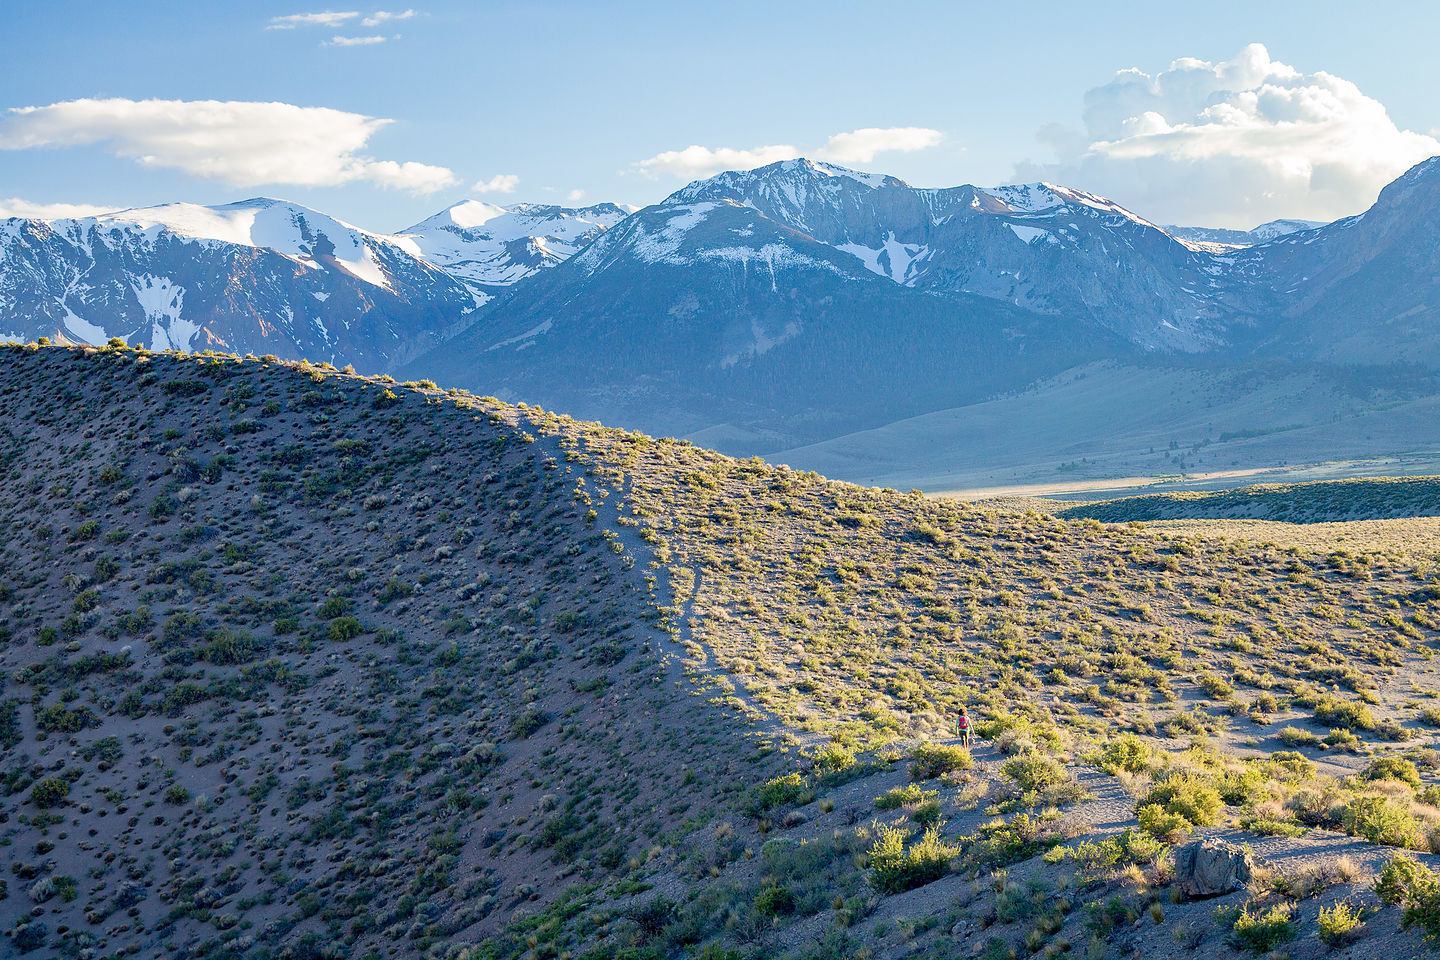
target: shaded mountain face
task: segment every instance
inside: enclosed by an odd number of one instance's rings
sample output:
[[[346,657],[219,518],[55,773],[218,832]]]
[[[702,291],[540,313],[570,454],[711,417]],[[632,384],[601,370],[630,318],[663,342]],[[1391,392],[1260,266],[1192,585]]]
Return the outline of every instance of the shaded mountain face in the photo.
[[[504,207],[477,200],[469,200],[458,203],[402,232],[402,236],[413,242],[425,259],[465,282],[480,296],[489,300],[496,288],[505,288],[569,257],[636,209],[632,206],[604,203],[581,208],[525,203]]]
[[[1070,364],[1072,357],[1133,350],[1123,339],[1097,328],[1081,343],[1059,318],[968,294],[945,295],[896,283],[868,269],[861,259],[733,200],[667,203],[634,214],[566,263],[521,287],[462,335],[405,369],[516,399],[524,398],[586,417],[609,418],[666,433],[690,433],[728,423],[742,449],[774,448],[774,443],[826,434],[858,422],[878,422],[923,405],[944,405],[998,390]]]
[[[102,343],[113,336],[156,349],[206,350],[304,357],[383,370],[411,356],[471,319],[478,305],[476,296],[458,279],[422,259],[414,241],[369,233],[298,205],[266,198],[215,207],[174,204],[83,219],[47,221],[20,219],[0,221],[0,337],[29,340],[45,335],[73,342]]]
[[[1434,375],[1440,368],[1440,243],[1434,225],[1440,221],[1440,158],[1433,158],[1413,168],[1384,189],[1374,205],[1365,212],[1310,231],[1294,233],[1230,256],[1236,274],[1266,288],[1280,301],[1283,318],[1268,349],[1273,354],[1300,354],[1342,366],[1398,366]]]

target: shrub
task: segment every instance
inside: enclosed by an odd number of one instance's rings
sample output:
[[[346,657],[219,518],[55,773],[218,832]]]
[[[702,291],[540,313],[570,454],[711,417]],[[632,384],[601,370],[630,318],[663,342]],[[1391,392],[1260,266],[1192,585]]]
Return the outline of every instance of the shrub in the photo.
[[[1402,906],[1402,927],[1407,929],[1412,926],[1420,926],[1427,940],[1440,940],[1440,880],[1433,871],[1406,855],[1397,854],[1382,870],[1373,888],[1382,903]]]
[[[1141,828],[1154,837],[1174,843],[1188,834],[1194,825],[1184,816],[1168,812],[1164,806],[1154,803],[1141,805],[1136,812]]]
[[[1151,747],[1134,734],[1126,733],[1105,745],[1098,761],[1098,766],[1112,776],[1122,770],[1132,773],[1137,773],[1145,769],[1151,756]]]
[[[515,717],[511,726],[512,739],[526,739],[540,729],[550,720],[545,712],[531,706]]]
[[[1033,751],[1007,759],[1001,766],[1001,774],[1017,783],[1026,792],[1037,791],[1064,783],[1068,778],[1064,769],[1053,759]]]
[[[190,800],[191,796],[191,792],[181,784],[173,784],[166,791],[164,795],[165,802],[174,805],[182,805]]]
[[[970,770],[974,762],[970,751],[963,746],[927,743],[922,743],[913,748],[910,772],[911,780],[920,781],[930,779],[955,770]]]
[[[1417,847],[1423,834],[1421,823],[1404,808],[1388,797],[1360,796],[1350,801],[1343,812],[1342,823],[1347,833],[1360,836],[1372,843],[1390,846]]]
[[[793,773],[774,778],[756,788],[755,796],[759,809],[762,811],[781,806],[797,806],[806,804],[814,799],[814,793],[807,779],[798,773]]]
[[[903,806],[922,803],[934,797],[939,793],[935,790],[924,790],[917,785],[912,784],[901,787],[893,788],[875,799],[875,806],[879,809],[885,810],[896,809]]]
[[[1312,746],[1319,743],[1321,738],[1312,732],[1292,725],[1288,725],[1280,730],[1277,735],[1278,739],[1283,743],[1290,747],[1305,746]]]
[[[1416,790],[1421,788],[1421,781],[1418,769],[1414,763],[1401,757],[1380,757],[1370,763],[1363,773],[1364,780],[1394,780],[1406,783]]]
[[[36,807],[47,808],[60,804],[68,795],[70,788],[70,782],[61,777],[49,777],[38,782],[33,788],[30,795],[30,800]]]
[[[1332,696],[1327,696],[1318,701],[1313,709],[1316,720],[1327,725],[1334,725],[1350,730],[1371,730],[1376,728],[1377,722],[1373,714],[1366,705]]]
[[[793,895],[789,889],[780,885],[771,885],[762,889],[753,902],[758,913],[767,916],[776,916],[787,915],[793,912],[795,908],[795,903]]]
[[[1361,934],[1363,926],[1362,911],[1348,901],[1338,901],[1329,908],[1321,908],[1317,918],[1317,937],[1326,945],[1333,948],[1338,947],[1357,939]]]
[[[360,622],[353,616],[338,616],[330,621],[328,628],[329,639],[333,642],[344,642],[360,634],[363,628]]]
[[[882,893],[890,894],[903,892],[937,880],[948,872],[950,860],[959,853],[957,848],[945,842],[937,827],[933,826],[926,830],[921,839],[907,847],[905,842],[910,832],[902,828],[892,827],[883,829],[868,854],[872,871],[871,882]]]
[[[1247,904],[1236,919],[1228,940],[1232,946],[1260,953],[1267,952],[1295,938],[1294,906],[1290,904],[1278,904],[1263,912],[1251,913]]]
[[[1147,805],[1159,805],[1168,813],[1179,815],[1192,825],[1212,825],[1217,822],[1223,803],[1220,793],[1204,779],[1188,774],[1172,774],[1169,778],[1155,785],[1137,805],[1137,809]]]

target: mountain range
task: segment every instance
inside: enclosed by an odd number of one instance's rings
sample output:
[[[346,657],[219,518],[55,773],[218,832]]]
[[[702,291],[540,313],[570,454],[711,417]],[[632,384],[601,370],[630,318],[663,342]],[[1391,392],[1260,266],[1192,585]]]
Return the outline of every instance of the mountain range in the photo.
[[[1386,188],[1370,211],[1330,224],[1280,220],[1246,232],[1157,225],[1103,197],[1051,183],[918,189],[892,177],[798,159],[697,181],[643,210],[608,203],[583,208],[465,201],[395,234],[371,233],[295,204],[261,198],[218,207],[171,204],[82,220],[0,220],[0,337],[98,342],[116,336],[151,347],[282,355],[433,379],[655,432],[696,437],[730,452],[778,454],[1032,389],[1095,364],[1236,371],[1298,370],[1353,399],[1429,396],[1440,364],[1440,340],[1434,334],[1440,254],[1432,223],[1440,209],[1440,157],[1420,164]],[[1269,431],[1285,423],[1285,409],[1246,410],[1247,430]],[[867,478],[861,462],[819,458],[842,475]]]

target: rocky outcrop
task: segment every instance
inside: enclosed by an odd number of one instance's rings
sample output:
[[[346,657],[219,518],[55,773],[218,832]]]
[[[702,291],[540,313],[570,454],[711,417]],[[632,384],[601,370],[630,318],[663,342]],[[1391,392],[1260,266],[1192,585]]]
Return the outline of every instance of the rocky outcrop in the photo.
[[[1201,838],[1177,849],[1175,856],[1175,880],[1180,889],[1189,899],[1201,899],[1225,895],[1245,887],[1255,874],[1255,861],[1246,849],[1224,840],[1212,838]]]

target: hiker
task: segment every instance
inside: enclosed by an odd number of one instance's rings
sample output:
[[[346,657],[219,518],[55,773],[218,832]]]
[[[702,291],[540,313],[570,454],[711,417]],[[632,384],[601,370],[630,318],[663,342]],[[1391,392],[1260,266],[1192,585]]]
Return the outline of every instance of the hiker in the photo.
[[[972,734],[972,729],[970,720],[967,713],[966,709],[963,705],[956,720],[956,729],[957,735],[961,738],[963,745],[967,748],[971,746]]]

